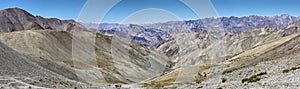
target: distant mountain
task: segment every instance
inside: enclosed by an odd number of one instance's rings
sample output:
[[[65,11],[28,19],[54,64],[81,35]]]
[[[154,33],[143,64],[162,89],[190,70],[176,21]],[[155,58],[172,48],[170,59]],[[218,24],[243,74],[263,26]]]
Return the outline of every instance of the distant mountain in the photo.
[[[262,16],[254,16],[256,15],[241,17],[236,17],[232,16],[230,17],[210,18],[206,18],[197,20],[183,21],[175,21],[163,23],[150,24],[142,25],[129,25],[111,24],[107,24],[107,23],[99,25],[99,29],[108,30],[106,31],[110,34],[128,35],[129,36],[135,41],[148,46],[154,46],[159,43],[170,38],[172,36],[176,34],[183,33],[187,33],[201,31],[225,31],[226,35],[233,34],[237,34],[255,29],[266,27],[270,27],[276,29],[280,29],[285,27],[299,20],[300,18],[300,17],[297,17],[291,16],[287,14],[282,14],[284,15],[270,17]],[[87,27],[92,27],[89,25],[84,25]],[[96,23],[92,26],[95,27]],[[135,31],[131,31],[129,30],[134,30]]]
[[[102,24],[94,23],[85,23],[81,22],[81,25],[82,23],[85,27],[93,29],[94,29],[109,30],[117,28],[121,26],[125,26],[124,25],[115,23],[100,23]]]
[[[52,30],[68,30],[70,27],[83,28],[85,27],[81,25],[73,20],[61,20],[54,18],[44,18],[40,16],[35,16],[31,14],[26,11],[19,8],[9,8],[0,11],[0,33],[11,32],[23,30],[47,30],[45,29]]]

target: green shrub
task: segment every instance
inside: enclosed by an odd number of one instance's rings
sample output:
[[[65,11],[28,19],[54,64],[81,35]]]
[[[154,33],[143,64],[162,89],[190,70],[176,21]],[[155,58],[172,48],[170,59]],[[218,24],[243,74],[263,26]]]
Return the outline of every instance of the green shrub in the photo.
[[[291,70],[290,69],[287,69],[283,70],[283,73],[287,73]]]
[[[242,79],[242,83],[248,82],[249,83],[260,81],[262,79],[255,77],[250,77],[252,78],[248,78]]]
[[[291,67],[293,68],[283,70],[282,72],[285,73],[289,73],[287,72],[293,71],[299,69],[298,67]]]
[[[226,82],[228,80],[226,78],[222,78],[222,83]]]
[[[233,70],[225,70],[221,73],[224,74],[225,74],[233,72]]]
[[[262,72],[260,73],[255,76],[260,76],[265,75],[268,73],[266,72]]]
[[[261,72],[261,73],[254,75],[249,78],[246,78],[242,79],[242,83],[246,83],[244,82],[251,83],[256,82],[261,80],[262,79],[258,77],[264,75],[268,74],[266,73],[268,72]]]

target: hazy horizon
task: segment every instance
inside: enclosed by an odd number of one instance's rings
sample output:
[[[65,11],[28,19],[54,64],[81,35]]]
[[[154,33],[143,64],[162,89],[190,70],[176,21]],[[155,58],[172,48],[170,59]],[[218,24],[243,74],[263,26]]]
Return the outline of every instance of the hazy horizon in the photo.
[[[106,13],[106,15],[100,23],[135,23],[144,24],[164,22],[173,21],[178,21],[195,20],[204,18],[217,17],[231,17],[229,16],[241,17],[253,15],[264,16],[273,16],[285,14],[288,14],[292,16],[300,16],[300,11],[295,10],[295,8],[300,8],[300,6],[296,4],[300,2],[300,1],[294,0],[288,0],[284,1],[278,0],[228,0],[211,0],[211,4],[217,15],[205,15],[199,17],[195,14],[192,9],[191,9],[180,1],[172,0],[163,0],[165,1],[157,0],[123,0]],[[56,0],[43,0],[45,1],[33,0],[20,1],[18,0],[14,1],[8,0],[2,0],[0,4],[0,9],[11,8],[15,7],[23,9],[34,15],[42,16],[48,18],[56,18],[64,20],[69,19],[73,19],[80,22],[94,23],[98,23],[97,15],[91,15],[92,20],[90,18],[83,21],[79,21],[78,18],[82,11],[82,9],[85,5],[87,0],[75,0],[77,1],[69,0],[64,1]],[[94,5],[100,5],[101,8],[101,3],[97,3]],[[93,9],[93,11],[97,12],[97,8]],[[267,3],[271,1],[273,3]],[[110,2],[109,0],[105,2]],[[132,17],[128,19],[131,15]]]
[[[251,15],[237,16],[226,16],[210,17],[197,18],[193,19],[184,19],[172,20],[168,20],[160,22],[154,22],[146,23],[148,22],[144,23],[143,22],[137,23],[127,23],[129,22],[124,23],[110,22],[103,22],[99,23],[93,22],[84,22],[78,21],[76,22],[91,24],[122,24],[126,25],[133,24],[150,24],[163,23],[177,21],[190,21],[202,19],[211,18],[217,18],[228,17],[226,18],[235,17],[241,18],[243,17],[256,16],[271,17],[278,16],[287,15],[300,18],[300,16],[291,15],[286,13],[283,13],[281,14],[268,16],[264,15],[266,16],[260,15],[254,15],[256,14]],[[56,17],[47,17],[43,16],[41,17],[48,18],[57,18],[61,20],[77,20],[75,19],[71,19],[73,18],[67,19],[63,19]],[[22,9],[35,16],[42,16],[40,15],[36,15],[29,12],[25,9],[18,7],[8,7],[11,8],[17,8]],[[4,8],[6,9],[1,9],[4,10],[9,8]]]

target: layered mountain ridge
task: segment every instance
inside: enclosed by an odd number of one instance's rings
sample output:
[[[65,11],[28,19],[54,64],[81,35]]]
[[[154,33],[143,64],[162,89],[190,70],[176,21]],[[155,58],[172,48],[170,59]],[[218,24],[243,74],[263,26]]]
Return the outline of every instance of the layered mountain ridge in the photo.
[[[163,53],[172,53],[171,58],[175,59],[175,66],[171,69],[174,70],[163,75],[148,81],[152,84],[148,85],[154,87],[183,88],[227,88],[231,89],[236,88],[264,88],[268,89],[273,88],[298,88],[300,85],[296,83],[299,76],[299,55],[298,51],[299,37],[299,21],[282,29],[276,30],[272,28],[261,28],[239,34],[225,36],[224,39],[212,39],[209,37],[214,37],[211,33],[196,32],[185,34],[178,34],[168,41],[159,46],[157,50]],[[191,82],[195,82],[197,83],[187,84]]]
[[[84,25],[88,28],[95,28],[101,30],[105,30],[110,34],[115,34],[126,35],[131,36],[132,40],[145,45],[150,46],[155,46],[161,42],[165,40],[167,40],[172,36],[176,34],[183,33],[188,33],[198,31],[210,31],[221,30],[225,31],[227,35],[232,34],[237,34],[241,33],[255,29],[257,29],[265,27],[270,27],[274,29],[281,29],[299,20],[300,18],[300,17],[297,17],[291,16],[287,14],[283,14],[279,16],[266,17],[268,16],[258,16],[254,15],[242,17],[236,17],[232,16],[230,17],[208,18],[186,21],[174,21],[162,23],[148,24],[141,25],[133,24],[126,25],[118,24],[110,24],[106,23],[100,24],[82,24]],[[134,30],[132,31],[129,30]]]
[[[0,11],[1,22],[0,33],[0,64],[0,88],[117,88],[151,88],[149,89],[163,88],[196,89],[196,88],[211,89],[222,88],[227,89],[246,88],[265,88],[269,89],[288,88],[299,88],[300,50],[299,41],[300,43],[300,23],[299,18],[286,15],[267,17],[257,16],[237,17],[210,18],[188,21],[180,21],[143,25],[121,25],[115,24],[107,26],[103,25],[104,30],[98,30],[88,29],[79,23],[69,20],[49,19],[38,16],[34,16],[25,11],[18,8],[11,8]]]

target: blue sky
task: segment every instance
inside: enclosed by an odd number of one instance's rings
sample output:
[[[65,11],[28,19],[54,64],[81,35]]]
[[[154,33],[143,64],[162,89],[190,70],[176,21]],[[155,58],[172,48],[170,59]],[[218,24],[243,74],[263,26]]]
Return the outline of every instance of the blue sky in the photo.
[[[270,16],[284,14],[288,14],[296,16],[300,16],[300,10],[297,8],[300,8],[300,0],[211,0],[220,16],[238,16],[257,15]]]
[[[284,14],[288,14],[296,16],[300,16],[300,0],[211,0],[214,7],[219,16],[242,16],[255,15],[270,16]],[[35,15],[39,15],[44,17],[51,18],[53,17],[61,19],[74,19],[76,20],[85,4],[86,0],[0,0],[0,9],[3,9],[11,7],[18,7],[26,10],[31,13]],[[127,17],[140,10],[150,8],[158,8],[170,12],[178,17],[182,20],[197,19],[199,18],[190,8],[181,2],[177,0],[123,0],[110,10],[105,17],[102,22],[117,23],[123,21]],[[101,8],[101,3],[100,2],[98,8]],[[97,11],[97,8],[95,8],[94,11]],[[157,15],[154,12],[153,16]]]
[[[53,17],[63,19],[76,19],[81,9],[84,5],[86,1],[87,0],[0,0],[0,9],[10,8],[17,7],[23,9],[24,9],[34,15],[39,15],[45,17]]]

